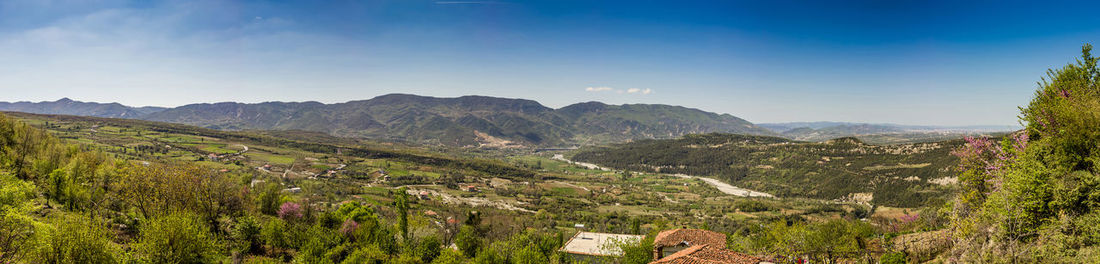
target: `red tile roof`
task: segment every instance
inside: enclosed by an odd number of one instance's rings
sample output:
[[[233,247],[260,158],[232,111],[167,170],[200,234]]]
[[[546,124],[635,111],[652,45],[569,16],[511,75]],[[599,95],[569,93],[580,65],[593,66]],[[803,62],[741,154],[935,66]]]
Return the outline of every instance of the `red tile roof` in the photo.
[[[721,248],[714,247],[709,245],[695,245],[658,260],[652,262],[649,264],[757,264],[765,261],[764,259],[741,253]]]
[[[708,245],[718,248],[726,248],[726,234],[700,229],[673,229],[660,232],[655,238],[654,243],[655,247],[665,247],[678,246],[685,243],[687,246]]]

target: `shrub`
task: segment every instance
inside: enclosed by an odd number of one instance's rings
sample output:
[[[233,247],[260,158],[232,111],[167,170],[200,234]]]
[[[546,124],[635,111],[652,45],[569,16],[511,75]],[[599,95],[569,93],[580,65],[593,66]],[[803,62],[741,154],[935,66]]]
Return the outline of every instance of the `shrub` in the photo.
[[[439,257],[435,258],[430,264],[461,264],[469,262],[464,255],[459,251],[451,249],[446,249],[441,253]]]
[[[882,255],[878,261],[882,264],[904,264],[908,263],[906,256],[903,252],[891,252]]]
[[[148,260],[154,263],[205,263],[212,262],[216,256],[215,238],[208,233],[209,227],[200,219],[192,215],[176,213],[151,220],[141,228],[141,238],[136,247]]]
[[[465,256],[470,257],[475,257],[480,249],[482,244],[480,239],[477,235],[473,227],[469,226],[462,226],[455,239],[455,243],[458,248]]]
[[[110,244],[109,238],[110,234],[107,230],[98,224],[90,222],[81,217],[73,217],[55,222],[53,227],[45,227],[43,234],[39,236],[40,241],[33,257],[35,263],[117,263],[116,254],[120,251]]]
[[[278,248],[288,248],[290,244],[289,240],[287,223],[281,219],[272,219],[264,225],[261,231],[261,236],[266,244]]]

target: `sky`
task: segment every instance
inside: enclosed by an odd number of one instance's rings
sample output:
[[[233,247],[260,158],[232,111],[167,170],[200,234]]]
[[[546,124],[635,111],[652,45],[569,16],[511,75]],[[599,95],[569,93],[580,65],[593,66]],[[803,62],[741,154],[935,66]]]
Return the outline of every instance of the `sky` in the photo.
[[[1027,104],[1046,69],[1064,66],[1080,55],[1081,44],[1100,42],[1100,4],[1087,2],[959,1],[492,1],[220,1],[0,0],[0,101],[51,101],[66,97],[81,101],[114,102],[135,106],[173,106],[209,102],[316,101],[330,103],[367,99],[392,92],[444,97],[479,95],[531,99],[553,108],[581,102],[672,104],[734,115],[757,123],[803,121],[837,121],[934,125],[1017,125],[1018,107]]]

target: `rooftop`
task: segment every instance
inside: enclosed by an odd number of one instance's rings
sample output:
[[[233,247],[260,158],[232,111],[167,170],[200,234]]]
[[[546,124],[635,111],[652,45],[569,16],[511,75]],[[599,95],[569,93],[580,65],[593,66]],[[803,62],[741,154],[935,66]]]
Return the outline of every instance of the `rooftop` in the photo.
[[[638,235],[614,234],[587,232],[578,232],[560,250],[567,253],[576,254],[598,256],[617,256],[622,255],[622,251],[618,247],[614,247],[614,244],[620,242],[629,242],[634,243],[642,240],[645,236]]]
[[[726,248],[726,235],[721,233],[700,229],[673,229],[660,232],[655,238],[654,245],[658,247],[664,247],[684,245],[688,246],[705,245],[710,245],[716,248]]]
[[[705,245],[695,245],[658,260],[649,264],[749,264],[770,263],[761,258],[756,257],[722,248]]]

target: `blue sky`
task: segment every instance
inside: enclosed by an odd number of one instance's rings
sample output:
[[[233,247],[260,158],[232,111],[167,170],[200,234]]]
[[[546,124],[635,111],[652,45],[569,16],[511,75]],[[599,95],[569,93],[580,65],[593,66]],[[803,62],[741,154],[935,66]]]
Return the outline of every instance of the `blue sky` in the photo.
[[[1097,4],[1072,2],[954,1],[488,1],[127,1],[1,0],[0,13],[0,101],[43,101],[68,97],[79,100],[142,105],[174,106],[200,102],[320,101],[329,103],[365,99],[392,92],[451,97],[470,94],[532,99],[554,108],[585,101],[674,104],[734,115],[756,122],[815,121],[819,120],[939,125],[1015,125],[1018,106],[1026,104],[1047,68],[1063,66],[1079,55],[1081,43],[1100,41],[1100,18]]]

